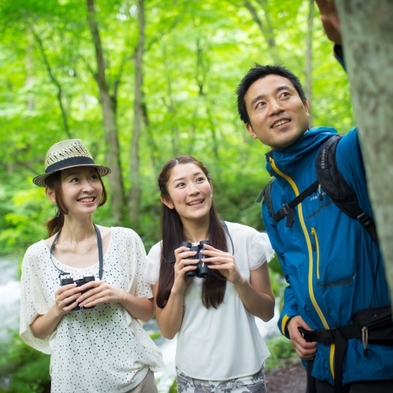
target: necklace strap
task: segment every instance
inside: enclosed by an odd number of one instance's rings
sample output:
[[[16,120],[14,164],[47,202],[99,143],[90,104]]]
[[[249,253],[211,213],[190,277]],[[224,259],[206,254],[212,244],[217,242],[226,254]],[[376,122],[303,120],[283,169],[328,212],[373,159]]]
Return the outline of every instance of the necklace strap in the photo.
[[[99,263],[99,278],[101,281],[103,274],[103,253],[102,240],[101,233],[97,226],[93,224],[94,227],[96,232],[97,240],[98,251]],[[59,274],[59,278],[61,281],[61,276],[64,275],[69,275],[70,273],[65,272],[55,265],[55,264],[52,257],[53,251],[61,231],[61,228],[58,233],[56,235],[51,245],[50,250],[50,258],[53,265],[60,273]]]
[[[98,255],[99,257],[99,278],[101,281],[103,274],[103,254],[102,239],[100,231],[96,225],[94,224],[93,224],[95,228],[97,236]]]

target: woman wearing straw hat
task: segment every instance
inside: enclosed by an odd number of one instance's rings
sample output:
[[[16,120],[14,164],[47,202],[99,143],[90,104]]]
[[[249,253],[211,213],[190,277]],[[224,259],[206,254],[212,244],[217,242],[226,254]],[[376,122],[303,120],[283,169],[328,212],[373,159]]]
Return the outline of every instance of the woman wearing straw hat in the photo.
[[[161,353],[137,320],[149,320],[153,315],[152,287],[142,279],[146,259],[144,246],[140,238],[133,230],[120,227],[111,228],[95,225],[92,216],[96,209],[106,202],[107,195],[101,177],[111,173],[108,167],[96,164],[81,140],[72,139],[59,142],[51,147],[46,155],[45,173],[32,179],[34,183],[45,188],[48,199],[57,205],[58,212],[47,224],[49,238],[38,242],[29,247],[25,254],[22,267],[21,293],[20,335],[27,344],[38,350],[51,355],[51,392],[143,392],[148,393],[157,392],[153,372],[164,368]]]

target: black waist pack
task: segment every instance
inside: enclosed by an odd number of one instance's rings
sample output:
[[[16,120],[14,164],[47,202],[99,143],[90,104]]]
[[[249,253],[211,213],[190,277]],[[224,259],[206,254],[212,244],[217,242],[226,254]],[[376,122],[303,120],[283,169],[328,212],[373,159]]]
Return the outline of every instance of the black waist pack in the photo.
[[[393,323],[391,305],[386,307],[376,308],[362,310],[355,315],[354,320],[354,325],[356,325],[361,332],[361,336],[356,338],[361,338],[364,346],[368,342],[383,345],[393,346]]]
[[[393,324],[391,306],[377,308],[371,308],[359,311],[354,317],[354,322],[350,325],[328,329],[319,329],[312,331],[305,330],[301,327],[297,328],[307,342],[316,342],[328,345],[335,343],[336,347],[335,354],[335,370],[334,393],[342,393],[342,373],[343,361],[347,346],[347,340],[352,338],[361,339],[363,346],[363,350],[364,356],[368,356],[368,343],[380,345],[393,346]],[[311,370],[308,371],[309,386],[313,386],[312,384]],[[311,389],[309,393],[313,393],[315,390]]]
[[[309,342],[319,342],[328,345],[332,344],[336,342],[337,331],[347,340],[352,338],[356,338],[362,340],[365,353],[367,350],[367,344],[372,343],[380,345],[384,345],[393,346],[393,323],[391,306],[385,306],[387,307],[373,308],[362,310],[355,314],[353,324],[345,326],[329,329],[318,329],[311,332],[299,327],[299,330],[305,340]]]

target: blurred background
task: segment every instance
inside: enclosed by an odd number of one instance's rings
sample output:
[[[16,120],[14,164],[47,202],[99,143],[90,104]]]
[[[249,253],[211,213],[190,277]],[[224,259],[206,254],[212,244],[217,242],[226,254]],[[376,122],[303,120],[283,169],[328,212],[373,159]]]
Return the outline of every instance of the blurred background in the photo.
[[[235,91],[241,79],[254,64],[283,64],[300,76],[311,106],[312,124],[335,126],[341,134],[346,132],[354,125],[346,75],[334,59],[331,44],[323,33],[317,9],[313,0],[159,0],[0,0],[0,24],[2,31],[0,46],[0,326],[0,392],[49,392],[48,357],[25,346],[18,337],[19,269],[26,247],[46,236],[45,222],[54,215],[54,208],[44,195],[44,189],[32,185],[32,177],[43,172],[45,153],[51,145],[63,139],[80,138],[86,143],[97,163],[111,166],[112,174],[104,178],[109,195],[108,203],[96,212],[95,221],[103,225],[132,227],[142,238],[147,250],[159,239],[160,202],[156,179],[165,161],[179,154],[191,154],[206,164],[212,175],[215,189],[215,202],[222,219],[243,223],[264,231],[259,205],[254,201],[270,178],[264,170],[266,149],[249,135],[238,117]],[[145,327],[161,347],[170,365],[167,372],[157,377],[161,382],[160,393],[169,392],[174,378],[172,370],[175,343],[162,340],[153,321]],[[275,319],[268,324],[259,324],[266,340],[275,337],[270,344],[273,365],[278,357],[291,356],[287,340],[278,336]],[[284,284],[278,263],[274,259],[269,265],[279,310],[280,298]]]

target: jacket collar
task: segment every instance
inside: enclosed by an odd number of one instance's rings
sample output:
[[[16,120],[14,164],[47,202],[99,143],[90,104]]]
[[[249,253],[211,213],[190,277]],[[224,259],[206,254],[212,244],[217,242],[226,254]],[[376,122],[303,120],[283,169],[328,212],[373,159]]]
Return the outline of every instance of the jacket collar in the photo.
[[[288,175],[295,174],[299,174],[298,172],[302,169],[301,166],[309,164],[309,160],[315,161],[315,155],[324,141],[337,132],[334,128],[326,127],[310,128],[301,138],[288,148],[272,150],[266,154],[266,169],[271,175],[276,177],[278,176],[271,165],[271,159],[273,159],[276,166],[279,170]]]

